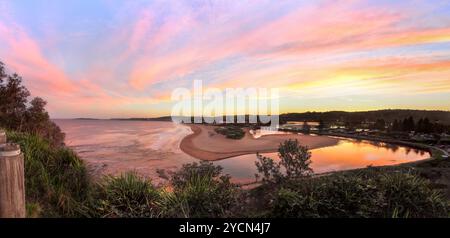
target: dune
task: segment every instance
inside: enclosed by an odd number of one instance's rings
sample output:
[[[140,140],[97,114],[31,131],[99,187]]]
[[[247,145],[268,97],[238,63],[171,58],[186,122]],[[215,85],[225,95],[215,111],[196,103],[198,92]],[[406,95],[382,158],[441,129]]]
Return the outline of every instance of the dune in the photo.
[[[255,139],[246,128],[244,139],[237,140],[229,139],[222,135],[215,132],[214,130],[215,126],[203,125],[196,125],[192,124],[190,126],[193,133],[187,136],[181,141],[180,146],[181,150],[187,154],[198,159],[209,161],[214,161],[247,154],[276,152],[280,144],[284,141],[290,139],[297,139],[301,145],[306,146],[311,149],[315,149],[325,147],[336,145],[339,139],[323,136],[316,136],[296,134],[282,134],[266,135]]]

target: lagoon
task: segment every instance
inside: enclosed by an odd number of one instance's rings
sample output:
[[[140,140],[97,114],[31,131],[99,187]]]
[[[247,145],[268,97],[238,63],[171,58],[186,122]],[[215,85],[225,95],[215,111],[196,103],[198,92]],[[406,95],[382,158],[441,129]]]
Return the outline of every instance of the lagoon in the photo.
[[[200,161],[184,153],[179,147],[181,140],[192,132],[188,126],[181,125],[170,122],[98,120],[54,120],[66,134],[66,144],[77,152],[87,163],[91,173],[95,175],[103,175],[107,174],[116,175],[129,171],[135,171],[144,176],[150,178],[156,183],[165,182],[158,175],[161,170],[170,171],[177,170],[182,164]],[[407,147],[375,142],[339,138],[339,143],[335,145],[311,150],[312,156],[312,167],[315,173],[321,173],[374,166],[392,165],[425,159],[430,157],[429,153],[419,150],[412,149]],[[257,157],[254,153],[212,162],[224,168],[224,172],[230,174],[235,182],[246,183],[254,181],[256,170],[255,162]],[[262,155],[277,159],[277,153],[265,153]]]

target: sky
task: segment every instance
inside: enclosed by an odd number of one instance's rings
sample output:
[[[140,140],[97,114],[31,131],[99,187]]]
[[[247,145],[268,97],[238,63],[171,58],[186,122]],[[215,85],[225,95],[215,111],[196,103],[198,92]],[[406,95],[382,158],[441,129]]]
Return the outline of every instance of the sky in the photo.
[[[177,87],[191,88],[194,80],[203,80],[203,88],[221,88],[255,87],[280,88],[280,112],[292,112],[337,110],[358,111],[390,108],[413,109],[450,110],[450,1],[328,0],[324,1],[210,0],[134,1],[106,0],[0,0],[0,59],[10,71],[20,74],[33,96],[39,96],[48,101],[48,109],[52,118],[94,117],[99,118],[122,117],[151,117],[169,115],[173,104],[171,97],[172,90]]]

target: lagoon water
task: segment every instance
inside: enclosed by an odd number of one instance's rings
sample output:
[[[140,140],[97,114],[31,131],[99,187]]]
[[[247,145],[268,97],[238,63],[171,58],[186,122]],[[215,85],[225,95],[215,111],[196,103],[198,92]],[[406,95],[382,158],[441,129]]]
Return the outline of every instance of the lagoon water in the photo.
[[[338,144],[334,146],[327,147],[311,150],[312,157],[311,167],[315,173],[322,173],[360,168],[371,166],[375,166],[392,165],[410,162],[425,159],[430,157],[429,153],[424,151],[393,145],[382,143],[376,143],[368,141],[361,141],[346,139],[342,138]],[[243,182],[251,182],[255,180],[255,169],[256,155],[245,155],[215,162],[219,165],[221,165],[226,173],[230,173],[236,180]],[[278,153],[266,153],[262,155],[278,161]]]
[[[179,145],[182,139],[192,132],[189,127],[168,122],[132,121],[92,120],[54,120],[66,134],[66,144],[75,150],[88,164],[91,171],[94,175],[110,174],[115,175],[128,171],[135,171],[142,175],[153,179],[155,183],[164,182],[158,176],[158,170],[163,169],[167,171],[173,171],[185,163],[190,163],[198,160],[187,155],[180,150]],[[337,145],[318,149],[312,150],[312,167],[315,173],[320,173],[366,167],[370,165],[376,166],[396,164],[415,161],[428,158],[430,154],[426,152],[405,147],[373,142],[342,139]],[[254,181],[256,155],[250,154],[213,162],[224,168],[224,172],[230,174],[234,181],[245,183]],[[265,156],[277,159],[277,153],[266,153]]]
[[[77,152],[87,163],[92,174],[97,175],[102,175],[106,174],[117,175],[129,171],[135,171],[144,176],[153,179],[155,183],[162,182],[157,173],[157,169],[173,170],[185,163],[190,163],[197,160],[183,153],[179,148],[179,144],[184,137],[192,132],[189,127],[179,125],[169,122],[124,121],[112,120],[54,120],[66,134],[66,144]]]

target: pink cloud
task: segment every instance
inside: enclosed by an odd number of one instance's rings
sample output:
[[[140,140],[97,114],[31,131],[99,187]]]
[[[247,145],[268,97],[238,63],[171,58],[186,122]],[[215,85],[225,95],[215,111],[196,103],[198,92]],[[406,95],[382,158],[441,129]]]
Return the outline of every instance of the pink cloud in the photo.
[[[377,78],[380,88],[407,80],[408,76],[424,83],[430,74],[439,78],[427,90],[435,91],[440,88],[446,90],[444,77],[449,73],[444,69],[450,65],[444,62],[431,62],[433,57],[425,59],[425,63],[416,61],[400,62],[391,57],[381,57],[382,65],[370,60],[346,58],[347,53],[366,53],[372,50],[442,42],[450,42],[450,25],[441,24],[433,28],[425,25],[404,24],[419,15],[421,9],[410,8],[402,9],[379,4],[369,5],[362,1],[322,1],[306,5],[282,14],[277,11],[247,11],[251,8],[245,2],[228,7],[228,3],[219,3],[220,7],[204,7],[193,10],[178,1],[161,13],[158,8],[168,3],[159,3],[149,8],[140,8],[132,21],[128,18],[107,30],[105,35],[87,44],[86,54],[76,59],[85,57],[89,62],[80,66],[80,62],[66,62],[78,68],[78,72],[65,73],[44,54],[57,50],[50,39],[34,39],[22,28],[16,24],[0,23],[0,52],[6,64],[23,76],[27,85],[37,95],[44,95],[51,100],[51,107],[62,111],[67,106],[79,112],[97,111],[114,112],[119,109],[132,109],[144,103],[152,104],[167,100],[171,92],[166,89],[158,91],[156,84],[166,84],[171,86],[190,78],[186,76],[208,69],[217,70],[210,83],[218,87],[264,86],[269,87],[275,86],[284,87],[317,81],[327,84],[338,74],[359,75],[365,73],[378,75],[379,70],[389,74],[389,79]],[[226,62],[226,68],[218,68],[221,62]],[[366,88],[376,88],[372,81]],[[146,91],[157,92],[151,95],[144,95]],[[356,80],[349,85],[358,85],[360,81]],[[411,53],[408,58],[414,58],[416,53]],[[332,61],[333,56],[340,59],[336,62]]]
[[[235,55],[245,55],[249,57],[273,57],[274,61],[293,54],[298,54],[321,51],[325,49],[330,50],[330,48],[340,49],[353,46],[351,40],[365,34],[370,34],[383,30],[402,18],[399,14],[386,13],[380,9],[367,9],[351,12],[348,6],[349,1],[341,1],[337,3],[333,1],[319,7],[306,7],[295,11],[275,21],[257,28],[230,38],[227,33],[238,27],[244,23],[238,21],[232,22],[218,29],[206,26],[197,31],[193,27],[188,25],[189,29],[197,36],[193,38],[178,52],[155,57],[144,57],[137,61],[130,77],[130,84],[136,89],[148,87],[154,83],[162,81],[175,75],[183,75],[195,71],[209,63]],[[163,34],[154,41],[149,37],[149,41],[152,48],[156,44],[161,47],[166,46],[175,34],[172,27],[168,27],[162,32],[168,32],[172,34]],[[285,47],[291,43],[293,47]]]
[[[77,91],[77,87],[71,82],[64,72],[47,60],[36,42],[23,31],[19,26],[12,24],[8,27],[0,22],[0,37],[3,42],[3,52],[5,63],[12,69],[28,79],[25,83],[29,85],[32,88],[44,92],[50,92],[56,95],[61,95],[73,93]]]

